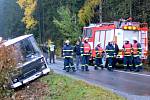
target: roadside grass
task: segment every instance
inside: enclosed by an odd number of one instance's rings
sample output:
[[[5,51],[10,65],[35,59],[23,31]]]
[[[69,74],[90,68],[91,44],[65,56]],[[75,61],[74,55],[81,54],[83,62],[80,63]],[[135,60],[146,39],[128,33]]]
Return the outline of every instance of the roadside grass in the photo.
[[[150,65],[148,64],[144,64],[144,71],[150,72]]]
[[[125,98],[121,97],[116,94],[104,89],[96,86],[90,85],[82,81],[72,79],[68,77],[53,73],[50,73],[50,74],[42,78],[41,77],[41,82],[44,82],[44,84],[47,84],[49,88],[49,92],[47,96],[46,96],[44,100],[125,100]]]

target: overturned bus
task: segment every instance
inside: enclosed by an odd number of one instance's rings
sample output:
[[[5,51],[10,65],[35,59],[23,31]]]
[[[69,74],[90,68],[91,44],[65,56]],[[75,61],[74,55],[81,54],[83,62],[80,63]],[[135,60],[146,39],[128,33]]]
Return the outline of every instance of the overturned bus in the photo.
[[[17,54],[16,58],[17,60],[17,64],[16,68],[19,69],[19,73],[15,74],[12,75],[12,81],[10,86],[12,87],[10,88],[16,88],[31,81],[36,79],[37,78],[41,76],[49,73],[50,72],[50,68],[48,66],[42,53],[38,47],[36,42],[32,34],[30,35],[26,35],[22,36],[9,40],[5,42],[4,41],[4,46],[9,47],[13,47],[13,48]],[[14,53],[13,51],[12,53]]]

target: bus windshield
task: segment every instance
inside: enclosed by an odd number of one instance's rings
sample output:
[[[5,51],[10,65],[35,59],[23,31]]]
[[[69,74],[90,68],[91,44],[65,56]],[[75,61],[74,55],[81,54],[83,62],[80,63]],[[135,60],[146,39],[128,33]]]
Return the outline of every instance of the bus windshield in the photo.
[[[36,57],[41,57],[42,55],[39,48],[38,48],[35,40],[32,36],[27,38],[26,38],[10,46],[14,46],[12,47],[14,48],[16,53],[17,53],[17,56],[16,59],[17,57],[18,67],[21,63],[21,65],[32,60],[33,59],[38,58]]]

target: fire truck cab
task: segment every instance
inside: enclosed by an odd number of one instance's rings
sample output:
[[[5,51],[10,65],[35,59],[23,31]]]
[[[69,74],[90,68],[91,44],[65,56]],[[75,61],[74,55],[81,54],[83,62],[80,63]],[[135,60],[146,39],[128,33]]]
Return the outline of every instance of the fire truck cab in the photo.
[[[87,27],[84,27],[83,30],[83,40],[86,37],[90,38],[89,39],[89,43],[92,49],[92,54],[91,58],[93,59],[95,56],[95,50],[94,50],[97,45],[98,42],[100,42],[103,49],[104,47],[104,50],[109,41],[115,41],[117,44],[120,50],[118,55],[117,56],[118,59],[122,59],[123,57],[124,56],[122,51],[122,47],[124,43],[125,38],[128,38],[130,41],[130,43],[133,43],[133,37],[136,37],[141,45],[142,49],[142,53],[141,58],[143,59],[147,59],[148,45],[148,35],[147,37],[148,31],[148,27],[147,23],[134,22],[122,21],[115,21],[111,23],[104,23],[96,24],[92,24]]]

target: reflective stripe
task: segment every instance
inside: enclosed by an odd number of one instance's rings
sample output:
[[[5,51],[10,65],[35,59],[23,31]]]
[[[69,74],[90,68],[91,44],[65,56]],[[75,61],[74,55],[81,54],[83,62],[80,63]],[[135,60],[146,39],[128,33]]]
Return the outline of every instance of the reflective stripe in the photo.
[[[136,68],[140,66],[136,65],[135,68],[136,66]]]
[[[96,51],[96,53],[102,53],[104,51]]]
[[[130,55],[123,55],[126,56],[132,56]]]
[[[67,52],[72,51],[74,50],[72,50],[62,50],[65,51],[69,51]]]
[[[97,58],[103,58],[101,57],[94,57]]]
[[[69,66],[72,68],[74,68],[74,66]]]
[[[139,67],[143,65],[142,63],[138,65],[135,66]]]
[[[87,55],[91,55],[89,54],[81,54],[81,56]]]
[[[132,48],[137,50],[139,48]]]
[[[138,57],[140,55],[133,55],[134,57]]]
[[[113,50],[105,50],[108,51],[115,51]]]
[[[128,65],[123,65],[126,67]]]
[[[90,48],[88,47],[83,47],[86,48]]]
[[[127,54],[132,52],[125,52]]]
[[[128,66],[132,66],[134,65],[130,65]]]
[[[133,49],[131,48],[123,48],[128,50],[129,49]]]
[[[67,68],[70,66],[65,66]]]
[[[107,58],[113,57],[113,56],[106,55],[106,59]]]
[[[89,54],[82,54],[85,55],[91,55]]]
[[[64,58],[74,58],[71,56],[64,56]]]

